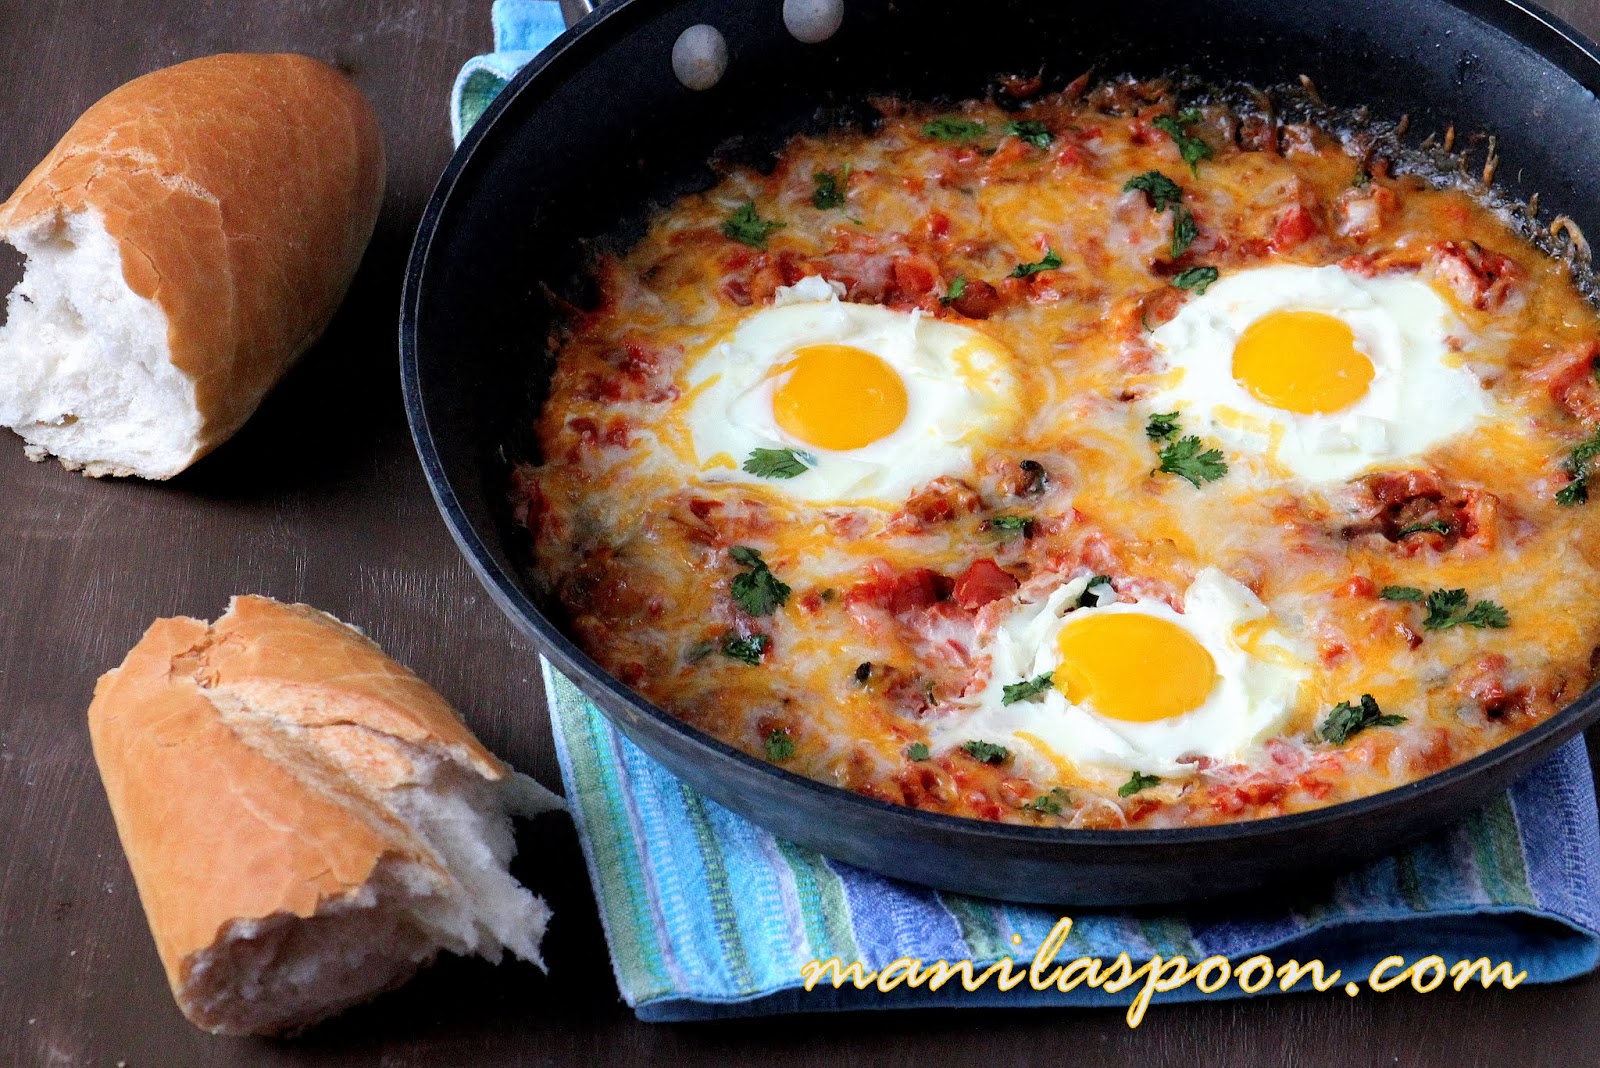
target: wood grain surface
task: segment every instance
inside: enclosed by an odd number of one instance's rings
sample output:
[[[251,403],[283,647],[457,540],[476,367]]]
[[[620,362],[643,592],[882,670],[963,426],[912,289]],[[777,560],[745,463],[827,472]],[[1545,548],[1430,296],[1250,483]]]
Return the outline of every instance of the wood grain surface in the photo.
[[[92,762],[84,715],[95,677],[116,663],[153,617],[181,612],[213,618],[236,591],[309,602],[358,624],[452,699],[492,749],[549,784],[559,782],[532,650],[495,609],[459,557],[433,507],[408,438],[400,403],[395,342],[400,273],[416,218],[449,153],[447,90],[462,60],[489,47],[488,0],[425,3],[408,0],[0,0],[1,188],[11,189],[91,101],[132,76],[196,55],[229,50],[309,52],[349,70],[380,112],[390,156],[389,194],[375,241],[350,298],[330,332],[234,441],[169,485],[95,481],[23,459],[19,440],[0,430],[0,1066],[445,1065],[635,1064],[922,1065],[939,1063],[1139,1065],[1578,1065],[1600,1061],[1600,980],[1468,994],[1317,995],[1153,1008],[1141,1029],[1129,1032],[1118,1010],[877,1013],[687,1025],[642,1025],[620,1004],[571,824],[557,815],[522,827],[517,874],[553,904],[548,979],[531,966],[445,959],[405,988],[291,1042],[212,1038],[191,1028],[172,1005]],[[1598,0],[1550,0],[1551,8],[1600,37]],[[18,276],[15,260],[0,259],[0,292]]]

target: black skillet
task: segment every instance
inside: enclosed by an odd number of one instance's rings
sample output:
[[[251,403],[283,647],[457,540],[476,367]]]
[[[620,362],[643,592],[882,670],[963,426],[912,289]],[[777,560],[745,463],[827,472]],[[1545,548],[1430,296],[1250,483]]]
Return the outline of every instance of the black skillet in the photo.
[[[1501,0],[1186,0],[1143,4],[1029,0],[846,0],[843,27],[823,44],[801,44],[784,29],[778,0],[620,0],[587,17],[517,76],[455,153],[427,207],[408,267],[400,328],[404,393],[414,438],[439,508],[466,557],[502,609],[634,742],[696,789],[774,832],[839,859],[911,881],[1004,899],[1085,905],[1154,903],[1236,892],[1354,864],[1470,812],[1600,716],[1597,691],[1490,753],[1400,789],[1309,813],[1237,824],[1177,830],[1089,831],[992,824],[910,810],[816,783],[740,753],[681,723],[611,677],[568,639],[528,592],[526,537],[508,517],[506,457],[521,454],[549,370],[543,343],[553,316],[541,284],[566,295],[581,290],[583,239],[606,235],[624,244],[653,206],[715,181],[706,162],[718,153],[757,160],[829,109],[849,115],[871,93],[892,92],[918,99],[981,96],[996,73],[1045,71],[1057,86],[1084,70],[1152,76],[1185,69],[1215,80],[1277,86],[1309,74],[1330,105],[1368,105],[1380,119],[1410,115],[1412,130],[1484,131],[1498,136],[1500,185],[1520,200],[1538,191],[1544,219],[1561,212],[1600,235],[1600,51],[1574,31],[1530,5]],[[725,35],[732,62],[716,87],[697,93],[678,84],[669,57],[680,31],[701,22]]]

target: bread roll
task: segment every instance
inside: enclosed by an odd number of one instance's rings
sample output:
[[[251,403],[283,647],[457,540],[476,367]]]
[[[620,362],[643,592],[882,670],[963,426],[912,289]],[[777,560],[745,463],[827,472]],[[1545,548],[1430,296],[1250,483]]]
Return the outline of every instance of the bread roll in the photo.
[[[480,744],[439,694],[354,629],[313,608],[245,595],[214,624],[190,618],[158,619],[120,665],[100,678],[88,716],[95,757],[159,954],[179,1007],[194,1024],[213,1033],[266,1034],[297,1030],[403,982],[441,949],[498,960],[505,949],[534,963],[550,910],[507,874],[515,848],[509,813],[532,814],[562,803],[531,780],[509,769]]]
[[[9,298],[7,323],[0,330],[0,423],[20,433],[33,460],[49,455],[88,474],[169,479],[236,432],[291,363],[321,334],[344,295],[370,238],[383,192],[383,153],[376,119],[355,86],[329,66],[305,56],[229,54],[193,60],[134,79],[92,105],[0,208],[0,235],[28,257],[24,279]]]

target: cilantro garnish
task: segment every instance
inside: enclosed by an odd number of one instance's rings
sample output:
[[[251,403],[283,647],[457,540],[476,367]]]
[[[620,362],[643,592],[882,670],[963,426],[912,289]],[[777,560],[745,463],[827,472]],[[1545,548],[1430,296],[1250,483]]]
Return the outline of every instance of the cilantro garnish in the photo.
[[[794,755],[795,745],[787,730],[782,728],[775,728],[766,735],[764,742],[767,759],[774,762],[786,761]]]
[[[760,664],[763,655],[772,642],[769,636],[762,634],[755,634],[744,637],[731,633],[725,637],[721,646],[721,651],[724,655],[749,665],[756,666]]]
[[[1004,685],[1002,689],[1002,704],[1007,705],[1032,698],[1044,692],[1052,686],[1053,672],[1046,672],[1029,679],[1016,683]]]
[[[1180,204],[1173,209],[1173,223],[1170,248],[1171,256],[1175,259],[1183,255],[1199,233],[1191,211]]]
[[[941,299],[941,303],[948,305],[962,297],[966,291],[968,284],[964,276],[958,275],[951,282],[946,294]]]
[[[959,118],[954,116],[944,116],[930,121],[923,126],[924,135],[937,140],[946,141],[968,141],[977,139],[986,132],[986,126],[981,122]]]
[[[1412,602],[1421,602],[1424,598],[1424,593],[1420,588],[1405,586],[1386,586],[1379,593],[1380,598],[1391,601]]]
[[[724,236],[756,248],[765,248],[768,235],[773,230],[784,228],[786,224],[762,219],[758,215],[753,201],[747,201],[724,222],[721,231]]]
[[[1440,589],[1428,594],[1426,600],[1428,615],[1423,622],[1425,628],[1433,630],[1451,629],[1460,626],[1469,626],[1481,629],[1505,629],[1509,624],[1509,616],[1505,608],[1490,600],[1480,600],[1469,605],[1469,597],[1464,589]]]
[[[1153,209],[1158,213],[1181,202],[1182,192],[1181,187],[1157,170],[1151,170],[1128,180],[1123,187],[1124,192],[1137,190],[1145,192],[1149,195]]]
[[[1447,536],[1454,530],[1450,523],[1443,519],[1411,524],[1401,528],[1397,531],[1396,538],[1400,539],[1418,533],[1436,533]]]
[[[1048,793],[1040,795],[1030,802],[1026,802],[1021,806],[1023,810],[1033,811],[1051,815],[1060,815],[1063,810],[1063,806],[1071,803],[1071,796],[1069,792],[1059,787],[1054,787]]]
[[[1021,120],[1009,122],[1003,130],[1007,135],[1014,136],[1035,147],[1042,149],[1048,148],[1052,141],[1052,135],[1044,123],[1033,120]]]
[[[771,449],[755,448],[741,467],[746,472],[760,477],[786,479],[796,477],[815,465],[816,461],[810,454],[790,448]]]
[[[731,585],[731,593],[735,601],[743,611],[752,616],[768,615],[787,601],[791,588],[774,575],[757,550],[743,545],[729,549],[729,555],[738,563],[751,569],[735,576]]]
[[[927,761],[930,757],[930,751],[928,745],[922,742],[916,742],[908,746],[905,751],[906,757],[913,761]]]
[[[1197,436],[1189,435],[1167,445],[1158,452],[1160,462],[1159,471],[1177,475],[1187,480],[1197,488],[1208,482],[1220,479],[1227,473],[1227,466],[1220,449],[1203,449],[1203,444]]]
[[[1351,185],[1356,188],[1361,188],[1367,186],[1371,180],[1371,174],[1364,168],[1359,170],[1352,180]]]
[[[1149,419],[1146,429],[1147,437],[1154,441],[1168,440],[1178,432],[1178,411],[1173,412],[1152,414]]]
[[[812,203],[818,210],[825,210],[841,207],[846,204],[850,165],[846,164],[839,175],[826,171],[818,171],[813,174],[815,189],[812,195]]]
[[[1199,161],[1211,158],[1213,151],[1206,142],[1187,133],[1184,128],[1201,120],[1201,115],[1197,109],[1191,108],[1180,112],[1175,116],[1161,116],[1152,121],[1152,125],[1168,133],[1178,148],[1182,159],[1190,166],[1192,173],[1197,175]]]
[[[1209,266],[1202,266],[1189,268],[1181,272],[1172,279],[1172,284],[1178,288],[1188,290],[1192,290],[1199,295],[1203,295],[1211,284],[1215,283],[1220,275],[1217,268]]]
[[[1058,254],[1048,246],[1045,256],[1040,261],[1020,264],[1010,273],[1010,277],[1017,278],[1027,277],[1044,271],[1057,269],[1062,265],[1062,261]]]
[[[1555,499],[1564,506],[1572,506],[1588,502],[1588,479],[1592,462],[1600,455],[1600,428],[1593,435],[1573,448],[1564,464],[1565,469],[1573,480],[1556,494]]]
[[[1322,739],[1334,745],[1342,745],[1352,736],[1370,727],[1389,727],[1405,722],[1405,716],[1393,714],[1384,714],[1371,694],[1362,694],[1357,705],[1339,701],[1318,730]]]
[[[1030,535],[1033,521],[1030,517],[1012,515],[1002,515],[991,517],[986,524],[989,529],[1007,534],[1021,533],[1025,536]]]
[[[1100,586],[1106,586],[1114,590],[1112,579],[1106,575],[1095,575],[1088,583],[1078,599],[1077,606],[1081,608],[1095,607],[1099,604],[1098,595],[1093,592]]]
[[[1004,746],[980,740],[973,740],[963,744],[961,748],[976,760],[985,763],[998,765],[1009,759],[1010,755],[1009,750]]]
[[[1129,781],[1117,789],[1118,796],[1125,798],[1149,788],[1159,785],[1161,781],[1159,777],[1152,775],[1146,775],[1138,771],[1134,771]]]

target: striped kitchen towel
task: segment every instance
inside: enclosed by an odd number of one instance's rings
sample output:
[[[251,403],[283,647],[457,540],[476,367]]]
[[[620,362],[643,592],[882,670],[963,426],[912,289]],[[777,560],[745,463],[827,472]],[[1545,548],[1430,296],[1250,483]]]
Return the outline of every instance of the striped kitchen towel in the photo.
[[[1331,996],[1344,996],[1344,981],[1368,982],[1376,964],[1393,955],[1401,961],[1384,972],[1426,987],[1458,961],[1511,962],[1503,974],[1546,983],[1588,972],[1600,961],[1600,831],[1585,744],[1575,739],[1504,796],[1423,844],[1334,881],[1306,886],[1293,901],[1244,902],[1166,911],[1077,910],[1056,961],[1104,961],[1105,971],[1040,991],[1026,981],[1002,992],[997,976],[970,993],[959,974],[933,990],[925,970],[936,961],[973,961],[972,978],[1005,957],[1018,962],[1019,975],[1061,922],[1062,910],[981,900],[894,882],[779,840],[689,789],[619,735],[575,687],[546,664],[545,679],[565,788],[583,846],[622,997],[645,1020],[675,1020],[799,1011],[940,1005],[1128,1005],[1145,981],[1122,981],[1154,955],[1195,963],[1225,957],[1240,972],[1208,994],[1221,972],[1201,973],[1184,986],[1156,995],[1156,1003],[1280,989],[1262,967],[1321,959]],[[452,95],[452,120],[457,141],[517,69],[560,32],[559,12],[550,0],[495,0],[495,53],[469,62]],[[878,981],[806,986],[806,964],[832,959]],[[906,968],[924,969],[921,984],[907,980]],[[1130,962],[1119,974],[1113,961],[1125,952]]]

